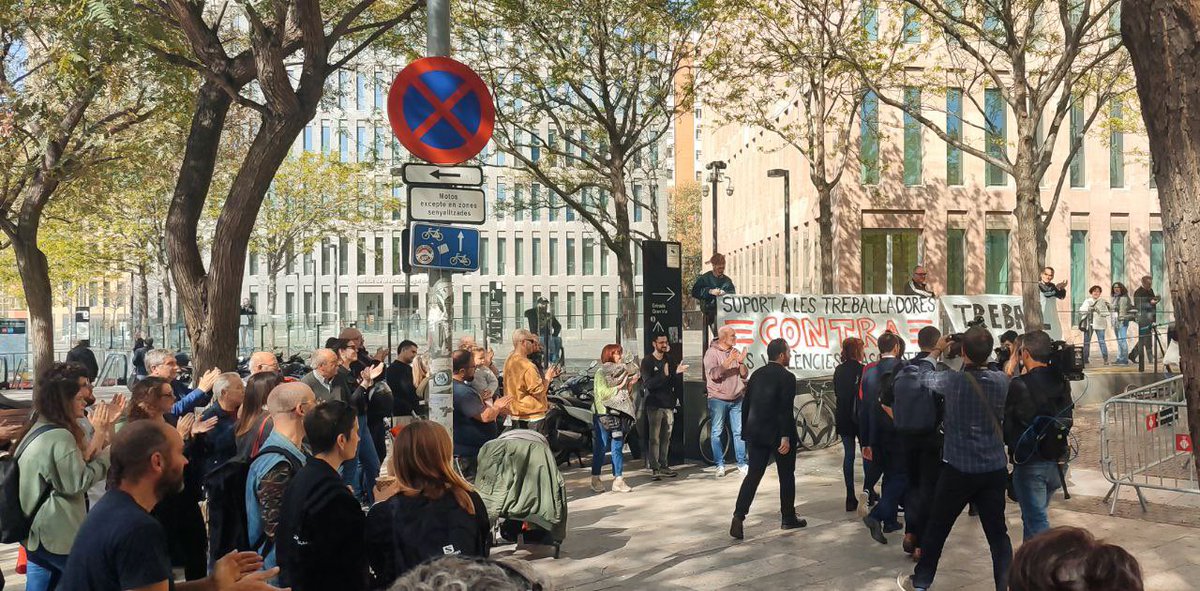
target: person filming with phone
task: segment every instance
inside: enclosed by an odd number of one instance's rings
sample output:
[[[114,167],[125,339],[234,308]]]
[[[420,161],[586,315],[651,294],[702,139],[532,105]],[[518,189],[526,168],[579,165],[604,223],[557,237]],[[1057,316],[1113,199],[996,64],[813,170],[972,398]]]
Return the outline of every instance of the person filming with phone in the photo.
[[[537,336],[525,329],[518,329],[512,334],[513,351],[505,362],[503,373],[504,379],[503,385],[506,396],[512,399],[510,410],[515,428],[524,429],[531,429],[549,437],[545,418],[549,409],[548,394],[551,383],[560,375],[562,370],[560,366],[552,365],[547,369],[544,376],[530,358],[541,351],[541,344]]]

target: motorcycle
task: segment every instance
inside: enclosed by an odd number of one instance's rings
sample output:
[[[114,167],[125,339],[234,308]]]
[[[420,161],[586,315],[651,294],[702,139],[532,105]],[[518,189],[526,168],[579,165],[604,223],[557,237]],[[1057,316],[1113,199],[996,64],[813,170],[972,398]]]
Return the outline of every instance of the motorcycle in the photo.
[[[593,425],[594,375],[598,362],[593,362],[586,370],[565,380],[553,387],[548,397],[549,407],[546,418],[551,449],[559,465],[569,463],[571,456],[575,456],[582,468],[582,454],[592,452]]]

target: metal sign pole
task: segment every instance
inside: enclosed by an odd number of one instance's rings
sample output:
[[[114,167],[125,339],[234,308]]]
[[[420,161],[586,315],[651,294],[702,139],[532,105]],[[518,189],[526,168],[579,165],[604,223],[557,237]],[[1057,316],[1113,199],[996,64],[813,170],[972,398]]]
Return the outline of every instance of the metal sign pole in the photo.
[[[453,432],[453,409],[451,353],[453,302],[452,274],[448,271],[429,269],[426,301],[427,339],[427,349],[431,361],[430,366],[431,374],[428,392],[429,417],[445,427],[448,431]],[[427,0],[427,56],[448,56],[450,52],[450,0]]]

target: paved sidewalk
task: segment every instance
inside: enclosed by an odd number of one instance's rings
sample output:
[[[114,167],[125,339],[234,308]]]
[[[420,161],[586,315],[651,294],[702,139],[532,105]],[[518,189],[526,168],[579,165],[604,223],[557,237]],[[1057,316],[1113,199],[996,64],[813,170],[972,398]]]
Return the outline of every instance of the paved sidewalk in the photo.
[[[552,559],[550,550],[535,546],[501,546],[495,554],[529,558],[562,589],[584,590],[617,589],[707,590],[712,589],[810,589],[860,591],[895,589],[896,574],[914,566],[900,548],[901,534],[890,534],[888,546],[874,543],[856,515],[844,512],[844,490],[840,481],[840,449],[803,454],[797,466],[797,505],[799,514],[809,520],[808,528],[784,532],[778,529],[778,488],[774,468],[769,468],[746,524],[746,540],[739,542],[728,537],[727,531],[741,477],[734,473],[720,480],[698,467],[686,467],[677,479],[652,482],[637,462],[626,462],[627,476],[634,492],[593,494],[587,487],[588,470],[576,468],[567,473],[570,505],[570,532],[560,559]],[[1200,529],[1159,523],[1095,514],[1096,499],[1079,490],[1070,502],[1057,495],[1051,510],[1051,524],[1087,527],[1098,537],[1123,545],[1137,557],[1146,575],[1147,590],[1166,591],[1194,589],[1200,574]],[[934,589],[992,590],[990,558],[978,520],[963,514],[947,543]],[[1018,507],[1010,502],[1008,516],[1010,535],[1018,546],[1021,529]],[[1074,511],[1071,504],[1088,507],[1089,512]],[[1190,508],[1173,508],[1182,512],[1195,512]]]

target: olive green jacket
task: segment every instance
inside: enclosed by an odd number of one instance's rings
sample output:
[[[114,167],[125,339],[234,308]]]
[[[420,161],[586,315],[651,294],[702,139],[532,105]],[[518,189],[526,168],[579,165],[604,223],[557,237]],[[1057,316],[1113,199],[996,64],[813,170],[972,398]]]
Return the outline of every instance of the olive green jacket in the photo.
[[[87,463],[70,431],[63,428],[48,430],[36,438],[21,452],[18,462],[20,473],[19,487],[21,508],[27,514],[32,513],[44,488],[49,485],[51,493],[33,519],[29,535],[24,544],[29,551],[44,548],[53,554],[68,555],[76,535],[86,516],[86,498],[88,489],[95,483],[104,481],[109,467],[109,456],[107,448]],[[39,420],[30,432],[48,423]]]

